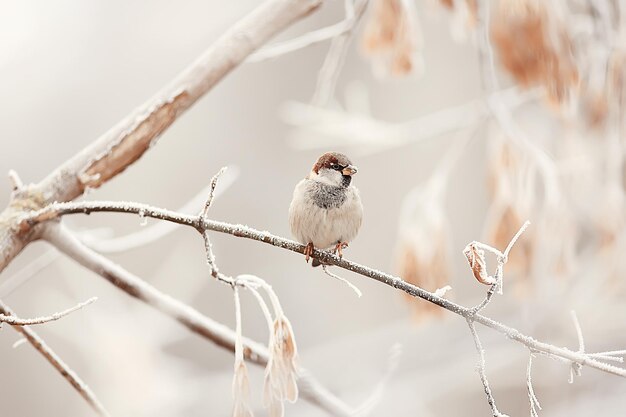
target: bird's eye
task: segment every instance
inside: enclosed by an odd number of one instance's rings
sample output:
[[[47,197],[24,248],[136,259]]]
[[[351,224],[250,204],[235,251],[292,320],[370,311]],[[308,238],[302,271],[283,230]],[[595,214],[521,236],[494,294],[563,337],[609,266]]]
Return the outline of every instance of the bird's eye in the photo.
[[[338,164],[334,163],[330,165],[330,168],[334,170],[340,170],[343,168]]]

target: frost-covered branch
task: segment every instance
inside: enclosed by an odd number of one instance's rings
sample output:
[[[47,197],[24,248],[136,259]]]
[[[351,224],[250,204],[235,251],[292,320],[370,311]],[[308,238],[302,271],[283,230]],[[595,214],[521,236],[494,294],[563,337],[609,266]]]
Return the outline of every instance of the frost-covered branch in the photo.
[[[226,326],[213,320],[186,304],[160,291],[143,280],[88,247],[78,240],[64,225],[52,223],[46,226],[42,237],[63,253],[86,268],[101,276],[129,295],[149,305],[164,314],[174,319],[195,333],[230,351],[235,350],[236,333]],[[337,416],[347,416],[351,415],[351,409],[332,394],[317,381],[305,369],[298,369],[298,386],[304,399]],[[269,357],[267,347],[244,337],[242,342],[244,356],[250,361],[260,365],[265,366]],[[145,216],[151,216],[152,211],[145,211]]]
[[[103,417],[108,417],[109,414],[104,407],[91,390],[86,384],[44,341],[41,337],[40,337],[28,326],[17,325],[12,327],[25,338],[20,340],[26,340],[62,375],[83,398],[96,413]],[[0,301],[0,313],[5,316],[14,316],[13,312],[7,305]]]
[[[485,364],[485,352],[473,322],[469,317],[467,321],[471,333],[473,337],[474,343],[479,357],[477,367],[478,371],[490,408],[491,408],[493,417],[509,417],[506,415],[501,413],[497,408],[493,394],[492,394],[488,379],[486,375]]]
[[[151,98],[87,147],[62,164],[38,184],[18,187],[21,183],[15,181],[16,176],[11,175],[14,190],[13,201],[0,215],[0,272],[16,257],[26,245],[37,238],[37,230],[32,230],[27,235],[14,228],[13,220],[24,210],[43,206],[54,201],[69,201],[82,195],[86,189],[99,187],[117,175],[142,156],[156,141],[161,134],[198,100],[252,53],[278,33],[318,8],[323,0],[267,0],[234,25],[216,41],[194,62]]]
[[[530,411],[531,417],[538,417],[538,410],[542,409],[538,400],[535,394],[534,389],[532,383],[532,378],[531,376],[532,368],[533,352],[531,351],[529,355],[529,359],[527,367],[527,387],[528,395],[530,406]]]
[[[56,312],[48,316],[27,319],[19,318],[12,314],[11,315],[7,315],[0,313],[0,322],[9,324],[15,326],[22,326],[42,324],[58,320],[96,301],[98,297],[92,297],[86,301],[78,304],[70,308],[60,312]]]
[[[626,370],[603,362],[588,355],[539,341],[497,321],[477,313],[471,308],[465,307],[409,283],[396,276],[339,257],[331,253],[315,249],[312,257],[326,264],[331,264],[375,280],[405,292],[412,296],[421,298],[467,319],[471,317],[474,321],[497,331],[537,352],[571,361],[619,376],[626,377]],[[113,212],[137,214],[143,212],[145,216],[176,223],[200,230],[205,229],[253,240],[298,253],[304,254],[306,246],[291,240],[280,237],[267,232],[262,232],[246,226],[206,219],[201,226],[199,217],[180,213],[144,204],[127,202],[95,201],[83,202],[57,203],[23,216],[20,221],[21,227],[27,229],[48,220],[71,214],[86,214],[96,212]]]

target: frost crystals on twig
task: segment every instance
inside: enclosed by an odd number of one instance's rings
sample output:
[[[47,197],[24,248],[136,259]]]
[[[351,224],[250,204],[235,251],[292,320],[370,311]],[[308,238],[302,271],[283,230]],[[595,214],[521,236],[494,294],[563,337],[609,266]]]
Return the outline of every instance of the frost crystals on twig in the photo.
[[[497,408],[495,403],[495,399],[493,395],[486,375],[485,366],[485,352],[475,327],[474,323],[471,318],[467,318],[467,322],[474,340],[475,346],[478,353],[479,359],[477,366],[478,371],[490,408],[491,408],[493,417],[508,417],[507,415],[500,412]]]
[[[282,417],[284,413],[284,400],[295,402],[298,397],[297,376],[298,368],[296,364],[297,350],[291,324],[284,314],[278,298],[270,285],[260,278],[252,275],[240,275],[235,279],[220,272],[217,266],[205,222],[214,197],[215,189],[220,176],[226,169],[222,168],[211,180],[209,195],[203,209],[198,216],[198,230],[203,236],[207,258],[207,263],[211,270],[211,275],[218,280],[233,286],[236,309],[237,333],[235,369],[233,384],[234,408],[233,417],[252,417],[252,413],[249,407],[249,385],[247,371],[243,362],[243,349],[241,345],[241,317],[238,287],[249,289],[257,299],[262,309],[268,323],[269,334],[269,356],[265,372],[264,395],[264,404],[269,410],[270,417]],[[263,288],[269,297],[276,317],[273,321],[266,304],[264,300],[256,289]]]
[[[527,386],[528,394],[530,405],[530,411],[531,417],[538,417],[538,410],[542,409],[533,389],[531,375],[532,366],[533,352],[531,351],[529,356],[529,360],[527,368]]]
[[[494,398],[490,388],[485,369],[485,361],[484,350],[481,343],[474,324],[474,316],[488,304],[496,291],[502,295],[503,266],[507,261],[509,253],[515,243],[530,224],[527,220],[513,237],[503,253],[488,245],[478,242],[472,242],[468,244],[464,251],[474,275],[477,280],[482,283],[490,286],[485,299],[478,305],[471,310],[472,314],[466,317],[469,328],[473,337],[476,349],[479,355],[478,370],[482,384],[494,417],[501,417],[506,415],[499,412],[496,406]],[[489,251],[497,256],[497,263],[496,271],[494,276],[489,276],[484,255],[484,251]]]
[[[92,297],[86,301],[78,304],[70,308],[60,312],[53,313],[52,315],[40,317],[29,319],[24,319],[11,315],[0,314],[0,323],[5,323],[16,326],[22,326],[42,324],[57,320],[74,312],[96,301],[98,297]]]
[[[576,314],[574,310],[570,312],[573,323],[576,330],[579,347],[578,352],[584,355],[585,351],[585,345],[583,336],[579,321]],[[582,364],[576,362],[572,362],[570,370],[570,374],[568,382],[572,384],[574,379],[574,375],[579,376],[581,375]]]
[[[234,286],[235,282],[232,278],[220,273],[216,263],[214,254],[212,250],[212,246],[208,232],[204,226],[204,222],[207,216],[215,195],[215,191],[219,179],[228,167],[222,167],[212,178],[210,183],[209,194],[203,208],[199,214],[198,230],[201,234],[203,238],[206,254],[207,263],[211,270],[211,275],[216,279],[232,286]]]
[[[108,417],[109,413],[107,411],[86,383],[58,356],[32,328],[25,326],[14,326],[13,328],[25,338],[19,340],[27,340],[73,387],[97,414],[102,417]],[[13,311],[0,300],[0,313],[6,316],[14,316]],[[24,342],[17,341],[13,346],[15,348]],[[94,302],[93,298],[90,302]]]
[[[483,243],[475,241],[468,244],[464,250],[465,255],[476,279],[483,284],[491,286],[487,293],[486,298],[472,310],[476,313],[483,309],[490,301],[495,291],[502,295],[503,277],[503,268],[508,259],[508,255],[515,243],[530,224],[527,220],[513,237],[507,246],[504,252],[500,252],[499,250]],[[491,277],[488,273],[485,257],[485,251],[489,251],[497,256],[497,265],[495,274]]]

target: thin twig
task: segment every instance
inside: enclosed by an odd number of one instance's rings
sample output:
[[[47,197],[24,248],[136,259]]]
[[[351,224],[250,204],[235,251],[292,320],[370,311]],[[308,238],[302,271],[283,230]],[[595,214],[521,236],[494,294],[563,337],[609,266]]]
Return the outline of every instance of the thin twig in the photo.
[[[193,332],[232,352],[235,348],[235,331],[213,320],[186,304],[160,291],[143,280],[84,245],[62,224],[51,223],[44,230],[43,237],[63,253],[78,263],[106,279],[111,283],[129,295],[142,301],[164,314],[176,320]],[[303,369],[299,369],[298,385],[304,399],[337,416],[350,416],[352,410],[325,388]],[[245,357],[250,361],[263,366],[267,364],[268,352],[265,346],[249,339],[243,337],[244,353]],[[196,220],[198,216],[190,216]],[[149,210],[145,215],[152,214]]]
[[[354,4],[351,0],[347,0],[345,5],[353,5],[354,18],[352,20],[350,28],[343,33],[332,40],[329,50],[322,66],[318,74],[315,92],[311,101],[313,105],[322,106],[326,106],[333,97],[339,74],[343,65],[347,51],[352,39],[357,23],[365,12],[368,0],[355,0]],[[347,9],[345,13],[350,13]]]
[[[576,331],[579,347],[578,352],[583,353],[585,352],[585,345],[582,330],[576,314],[574,310],[571,310],[570,312],[573,323]]]
[[[88,230],[76,232],[82,241],[90,247],[100,253],[120,253],[150,244],[161,239],[177,229],[176,225],[168,222],[156,222],[155,224],[124,235],[112,237],[100,237],[96,235],[100,230]],[[211,186],[209,184],[199,192],[177,210],[177,211],[185,213],[197,212],[199,207],[202,207],[205,202]],[[237,178],[239,170],[236,166],[229,166],[227,171],[220,178],[220,187],[215,190],[215,197],[219,196],[232,185]],[[0,283],[0,296],[2,296],[1,288],[5,285]]]
[[[151,143],[199,99],[249,56],[278,33],[314,11],[322,4],[322,0],[266,0],[235,24],[217,40],[194,62],[186,68],[174,79],[134,112],[111,129],[82,152],[78,154],[56,170],[37,186],[41,190],[49,190],[49,200],[65,201],[75,198],[82,194],[86,187],[96,188],[105,183],[143,155],[150,147]]]
[[[574,310],[569,311],[576,331],[578,342],[579,347],[578,352],[584,354],[585,352],[585,346],[584,339],[581,327],[576,314]],[[579,377],[581,374],[582,365],[576,362],[572,362],[570,373],[569,383],[573,383],[574,378],[574,374]]]
[[[536,396],[533,388],[531,375],[533,354],[531,350],[529,358],[527,369],[527,385],[528,395],[530,406],[530,411],[531,417],[538,417],[538,410],[542,409],[540,404]]]
[[[217,186],[219,180],[223,173],[228,169],[224,166],[211,178],[209,189],[209,193],[203,209],[200,214],[201,217],[204,218],[206,217],[211,206],[215,195],[215,190]]]
[[[212,248],[212,244],[209,235],[208,230],[204,229],[200,230],[204,243],[207,264],[210,269],[211,276],[224,283],[234,286],[235,284],[235,280],[221,273],[218,268]],[[203,221],[207,216],[215,195],[215,191],[220,177],[226,171],[227,167],[222,167],[211,179],[209,188],[209,192],[203,208],[198,215],[200,220],[199,224],[203,225]]]
[[[344,283],[352,289],[360,299],[361,295],[362,297],[362,293],[358,287],[357,287],[348,280],[337,275],[331,272],[327,269],[329,267],[326,265],[322,265],[322,268],[325,274]]]
[[[471,332],[479,358],[477,368],[490,408],[491,408],[493,417],[507,417],[507,415],[502,413],[498,410],[486,375],[485,366],[485,360],[484,349],[481,342],[472,319],[468,318],[467,323]]]
[[[74,312],[96,301],[98,297],[92,297],[86,301],[78,304],[70,308],[60,312],[56,312],[51,315],[47,316],[40,317],[27,319],[23,319],[11,314],[11,315],[0,314],[0,322],[9,324],[15,326],[35,325],[42,324],[57,320]]]
[[[352,30],[355,24],[355,17],[354,12],[351,14],[347,14],[343,20],[332,25],[315,30],[289,40],[274,43],[266,46],[249,56],[245,62],[252,63],[260,62],[278,57],[310,46],[321,42],[336,38]]]
[[[12,326],[16,331],[22,334],[25,339],[62,375],[83,398],[97,414],[104,417],[108,417],[109,415],[105,408],[88,386],[82,380],[43,340],[28,326]],[[0,313],[7,316],[15,315],[7,305],[0,301]],[[17,342],[14,345],[16,348]]]
[[[17,341],[13,343],[12,348],[15,349],[29,342],[28,341],[26,338],[22,337],[21,338],[17,340]]]
[[[511,240],[503,253],[504,260],[503,263],[506,263],[509,254],[513,246],[524,232],[530,224],[530,221],[527,220],[518,231]]]
[[[626,377],[626,370],[597,360],[584,354],[539,341],[497,321],[474,312],[472,308],[465,307],[427,291],[390,274],[353,262],[322,250],[315,249],[311,256],[322,263],[334,265],[372,279],[405,292],[410,295],[421,298],[465,318],[471,317],[474,321],[497,331],[539,353],[543,353],[575,362],[615,375]],[[306,246],[294,241],[241,225],[205,219],[200,227],[198,216],[183,214],[156,207],[138,203],[95,201],[93,202],[75,202],[51,204],[45,208],[26,215],[20,220],[22,224],[33,226],[50,219],[57,218],[63,215],[98,212],[115,212],[137,214],[142,210],[149,217],[172,222],[197,229],[201,228],[253,240],[298,253],[304,254]],[[75,239],[70,232],[65,232]]]

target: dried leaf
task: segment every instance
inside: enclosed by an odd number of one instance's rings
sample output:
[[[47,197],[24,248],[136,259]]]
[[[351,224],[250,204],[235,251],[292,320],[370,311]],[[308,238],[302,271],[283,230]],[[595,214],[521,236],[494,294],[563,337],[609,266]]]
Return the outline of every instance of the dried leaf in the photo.
[[[496,280],[488,275],[484,253],[482,249],[478,248],[475,243],[471,243],[466,246],[463,252],[467,259],[474,276],[480,283],[487,285],[492,285],[496,283]]]

